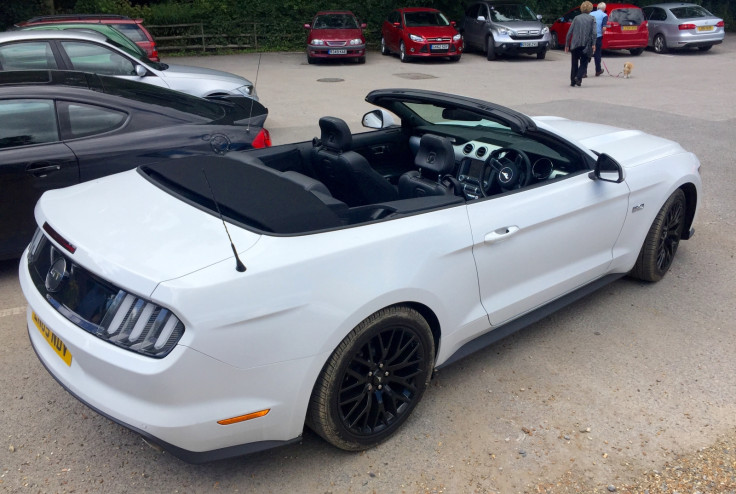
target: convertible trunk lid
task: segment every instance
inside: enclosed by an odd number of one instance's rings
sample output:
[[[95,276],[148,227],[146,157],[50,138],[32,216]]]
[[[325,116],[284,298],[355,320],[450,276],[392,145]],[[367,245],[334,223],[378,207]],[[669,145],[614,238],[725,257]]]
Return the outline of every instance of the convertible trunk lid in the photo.
[[[599,153],[605,153],[611,156],[623,166],[629,168],[660,158],[686,152],[678,143],[667,139],[651,135],[638,130],[629,130],[611,126],[570,120],[562,118],[544,116],[546,117],[534,117],[540,128],[549,130],[567,139],[576,141],[583,147]]]
[[[42,196],[35,209],[36,222],[41,226],[46,223],[77,249],[74,253],[59,249],[75,262],[105,279],[111,280],[142,296],[150,295],[160,282],[180,277],[218,262],[232,262],[235,271],[233,253],[221,220],[165,192],[147,180],[135,170],[126,172],[71,187],[49,191]],[[229,224],[229,232],[239,252],[243,252],[255,244],[261,235]],[[99,224],[98,230],[89,226]]]

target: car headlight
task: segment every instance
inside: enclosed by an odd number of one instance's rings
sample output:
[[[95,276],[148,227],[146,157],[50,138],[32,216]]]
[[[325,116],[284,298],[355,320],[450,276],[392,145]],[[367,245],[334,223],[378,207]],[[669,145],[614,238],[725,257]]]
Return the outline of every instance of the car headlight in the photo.
[[[325,44],[324,40],[318,39],[314,39],[311,41],[311,45],[318,46],[322,46]]]
[[[454,35],[452,39],[454,41],[452,42],[457,42],[461,40],[462,39],[462,35],[458,33],[459,34]]]
[[[250,85],[245,85],[238,88],[237,87],[237,91],[238,91],[244,95],[250,97],[255,97],[256,95],[255,87],[254,86],[249,84]]]
[[[504,27],[501,27],[497,29],[497,32],[501,35],[512,35],[513,33],[513,31],[509,29]]]
[[[543,35],[549,33],[549,29],[548,27],[544,27],[541,32]]]
[[[360,39],[353,39],[351,40],[350,40],[349,44],[355,46],[353,45],[358,45],[363,44],[362,40]]]
[[[423,42],[424,40],[425,39],[420,36],[414,35],[413,34],[409,34],[409,39],[415,42]]]

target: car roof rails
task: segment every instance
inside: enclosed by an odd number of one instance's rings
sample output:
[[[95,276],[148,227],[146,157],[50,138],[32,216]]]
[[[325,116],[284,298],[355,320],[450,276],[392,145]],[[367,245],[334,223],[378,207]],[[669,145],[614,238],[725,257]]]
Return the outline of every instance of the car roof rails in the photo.
[[[31,23],[47,21],[64,20],[76,20],[99,19],[109,19],[132,20],[130,17],[122,15],[106,14],[61,14],[57,15],[51,15],[34,17],[25,22]]]

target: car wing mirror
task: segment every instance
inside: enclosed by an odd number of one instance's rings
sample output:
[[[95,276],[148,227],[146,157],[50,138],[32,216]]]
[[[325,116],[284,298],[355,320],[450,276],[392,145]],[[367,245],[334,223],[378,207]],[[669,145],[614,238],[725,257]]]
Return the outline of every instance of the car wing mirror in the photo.
[[[366,23],[361,23],[360,26],[361,29],[366,29],[367,25]]]
[[[476,20],[479,21],[485,22],[484,21],[486,20],[484,16],[480,15],[479,15]]]
[[[456,27],[457,24],[456,21],[450,21],[450,25],[454,27]]]
[[[536,17],[538,20],[539,21],[541,22],[543,17],[541,14],[537,14]]]
[[[309,30],[310,28],[311,30],[311,25],[309,24],[304,24],[303,26],[304,28]]]
[[[604,153],[596,153],[598,156],[594,171],[589,174],[590,179],[599,180],[616,183],[620,183],[624,181],[625,177],[624,171],[622,166],[610,156]]]
[[[362,121],[362,125],[365,127],[375,129],[381,129],[397,125],[392,115],[388,111],[381,109],[377,109],[364,114]]]
[[[135,71],[138,76],[140,77],[144,77],[147,73],[148,72],[145,67],[144,67],[141,65],[136,65],[135,67]]]
[[[393,25],[396,28],[401,28],[401,24],[398,22],[394,22]]]

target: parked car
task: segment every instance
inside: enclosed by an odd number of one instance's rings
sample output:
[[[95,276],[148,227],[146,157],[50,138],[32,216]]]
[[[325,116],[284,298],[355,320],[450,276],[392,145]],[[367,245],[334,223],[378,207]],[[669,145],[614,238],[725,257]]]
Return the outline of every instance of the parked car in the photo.
[[[17,29],[30,31],[49,30],[69,30],[87,32],[96,32],[105,36],[108,42],[131,54],[136,57],[147,56],[144,50],[122,33],[110,25],[100,24],[59,23],[49,24],[33,25],[26,27],[21,27]]]
[[[464,45],[462,36],[456,29],[454,21],[450,21],[443,13],[434,8],[402,8],[392,11],[382,25],[381,52],[384,56],[392,53],[398,53],[401,62],[408,62],[416,58],[449,57],[451,61],[460,61]]]
[[[493,60],[502,54],[536,54],[538,59],[544,59],[550,42],[549,29],[541,22],[542,16],[535,14],[523,1],[509,0],[504,0],[500,2],[486,1],[474,3],[467,9],[461,26],[461,30],[468,48],[475,48],[484,52],[489,60]]]
[[[101,33],[70,30],[53,30],[31,31],[19,30],[0,34],[0,71],[45,69],[74,70],[99,73],[173,89],[201,97],[215,97],[227,95],[252,97],[257,100],[255,89],[250,81],[238,75],[211,69],[154,62],[109,39]]]
[[[348,450],[366,449],[395,435],[420,400],[435,369],[446,366],[626,274],[651,282],[663,278],[672,264],[680,241],[691,237],[701,189],[698,159],[674,142],[637,131],[552,117],[532,118],[492,103],[449,94],[409,89],[381,89],[368,94],[366,101],[379,107],[362,118],[373,131],[352,134],[344,120],[320,117],[321,139],[216,157],[197,157],[144,165],[134,170],[42,195],[36,208],[37,232],[20,264],[20,284],[29,305],[27,320],[31,344],[47,369],[70,393],[97,411],[189,461],[208,461],[298,441],[306,424],[333,445]]]
[[[33,206],[44,191],[79,183],[133,168],[141,164],[198,154],[218,154],[270,145],[270,137],[263,125],[268,112],[263,106],[249,98],[233,97],[219,101],[206,100],[160,87],[93,74],[69,71],[0,71],[0,181],[3,185],[3,193],[0,197],[0,260],[18,257],[31,238],[35,229]]]
[[[121,32],[140,47],[149,59],[156,62],[160,61],[155,42],[149,31],[143,26],[143,19],[132,19],[128,17],[119,15],[97,14],[74,14],[70,15],[60,15],[38,16],[15,25],[21,28],[32,26],[51,26],[56,24],[73,23],[79,23],[105,25],[111,26]]]
[[[602,50],[629,50],[632,55],[637,56],[642,53],[648,42],[648,32],[647,23],[640,7],[629,4],[606,3],[606,10],[608,20],[602,41]],[[579,5],[555,21],[550,28],[552,48],[560,48],[564,47],[567,34],[574,17],[580,14]]]
[[[308,63],[312,64],[319,60],[339,58],[351,58],[360,63],[365,63],[366,43],[363,31],[366,27],[366,23],[359,23],[353,13],[348,11],[321,11],[316,14],[311,24],[305,24],[304,28],[308,30],[307,45],[307,57]]]
[[[725,25],[724,20],[715,16],[701,6],[689,3],[664,3],[646,6],[642,10],[648,23],[649,39],[648,44],[658,53],[665,53],[671,49],[697,48],[701,51],[709,51],[714,45],[722,43],[725,36]]]

